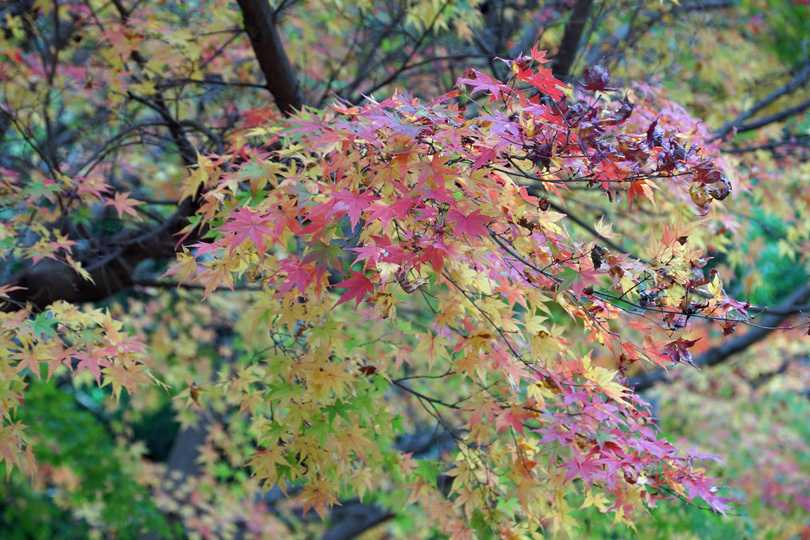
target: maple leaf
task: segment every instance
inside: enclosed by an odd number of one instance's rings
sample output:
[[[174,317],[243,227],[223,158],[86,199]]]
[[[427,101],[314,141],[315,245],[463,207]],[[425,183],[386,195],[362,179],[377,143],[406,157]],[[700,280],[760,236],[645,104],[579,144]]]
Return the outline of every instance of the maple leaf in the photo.
[[[369,295],[373,293],[375,284],[368,279],[363,273],[355,271],[350,271],[353,277],[342,282],[335,286],[348,289],[339,299],[335,306],[339,305],[352,299],[356,299],[356,307]]]
[[[528,411],[523,410],[521,406],[515,405],[508,409],[505,409],[496,414],[496,426],[500,433],[504,433],[507,429],[512,428],[522,435],[524,435],[524,431],[523,420],[525,420],[532,417],[532,414]]]
[[[426,244],[419,262],[430,262],[433,269],[437,274],[441,272],[444,267],[444,261],[447,259],[454,259],[459,256],[463,252],[459,243],[449,239],[441,238],[436,238],[431,242]]]
[[[631,182],[627,192],[629,208],[632,210],[633,202],[638,195],[644,195],[655,207],[655,202],[652,188],[644,181],[638,181],[634,182]]]
[[[409,198],[401,198],[392,204],[373,204],[364,208],[368,216],[368,221],[380,220],[384,232],[394,218],[401,219],[405,219],[413,203]]]
[[[120,218],[122,218],[124,213],[130,214],[140,221],[142,219],[134,209],[136,205],[142,204],[142,202],[134,199],[129,198],[130,191],[125,192],[116,192],[114,195],[114,199],[105,201],[105,206],[113,206],[116,210]]]
[[[340,256],[343,252],[339,244],[334,242],[328,244],[320,240],[315,240],[306,244],[309,249],[303,259],[303,264],[315,262],[315,275],[320,279],[330,267],[341,272]]]
[[[25,290],[25,287],[16,286],[12,284],[0,286],[0,298],[9,298],[8,293],[17,290]]]
[[[303,492],[297,498],[304,503],[303,513],[304,517],[309,509],[314,508],[322,520],[326,518],[326,508],[336,504],[340,506],[342,504],[337,500],[336,491],[339,485],[335,482],[324,479],[318,479],[305,484]]]
[[[373,447],[373,443],[363,435],[369,430],[366,428],[361,428],[357,426],[354,426],[341,435],[341,442],[345,450],[351,451],[364,462],[365,460],[366,449],[369,447]]]
[[[84,351],[77,352],[75,356],[79,360],[75,372],[78,374],[85,370],[91,371],[98,385],[101,386],[101,367],[111,367],[111,364],[105,355],[102,349],[94,349],[88,352]]]
[[[470,352],[462,356],[459,356],[453,364],[453,366],[458,374],[467,374],[471,379],[475,378],[476,372],[480,378],[484,378],[480,376],[484,372],[481,355]]]
[[[332,197],[338,200],[340,204],[336,205],[336,209],[347,209],[352,229],[353,232],[360,219],[362,212],[367,208],[375,201],[381,199],[370,191],[366,191],[362,193],[352,192],[345,189],[337,193],[333,193]]]
[[[678,363],[682,362],[694,366],[692,355],[687,349],[693,346],[700,338],[693,340],[688,340],[681,338],[669,343],[664,347],[663,354],[668,355],[673,363]]]
[[[581,509],[587,508],[594,505],[600,512],[604,513],[608,511],[608,505],[610,502],[604,494],[605,493],[596,493],[592,490],[587,490],[585,499],[580,508]]]
[[[15,369],[19,373],[25,369],[29,369],[35,377],[40,378],[40,364],[50,359],[51,355],[51,351],[47,348],[43,342],[36,342],[32,348],[26,348],[11,357],[19,361]]]
[[[230,254],[249,237],[256,246],[259,252],[260,256],[263,256],[265,249],[264,235],[273,236],[273,232],[269,227],[270,223],[272,222],[270,218],[261,216],[258,211],[247,207],[240,207],[231,213],[226,223],[215,230],[227,231],[233,234],[230,242]]]
[[[116,364],[103,368],[104,378],[104,382],[102,386],[112,385],[112,389],[113,395],[116,399],[120,398],[122,388],[126,389],[129,395],[134,395],[137,384],[150,384],[150,377],[145,373],[146,367],[142,364],[138,364],[130,363],[130,365],[120,365]]]
[[[179,275],[178,289],[184,281],[194,277],[197,271],[197,262],[195,257],[189,252],[187,247],[183,246],[182,251],[176,254],[177,262],[170,267],[161,277],[172,275]],[[211,244],[206,244],[204,245],[208,246]]]
[[[294,255],[280,263],[280,270],[287,273],[287,278],[281,285],[279,291],[280,296],[291,290],[293,286],[297,287],[302,295],[306,292],[307,286],[313,281],[313,270],[316,268],[314,263],[307,264],[306,260],[300,262]]]
[[[458,79],[457,84],[461,83],[469,85],[474,88],[470,93],[471,96],[482,91],[490,93],[490,103],[495,101],[501,98],[501,94],[510,95],[514,93],[514,89],[504,84],[490,75],[470,68],[463,73],[462,77]]]
[[[565,95],[561,88],[566,86],[562,82],[553,77],[551,69],[539,67],[534,75],[523,80],[525,80],[536,87],[537,89],[551,97],[553,99],[558,101],[564,97]]]
[[[280,445],[275,445],[269,448],[262,447],[250,456],[254,458],[248,462],[247,466],[251,468],[252,474],[260,480],[264,480],[264,490],[267,491],[276,483],[277,477],[277,466],[285,466],[289,465],[283,454],[285,449]]]
[[[470,170],[474,171],[490,161],[497,154],[497,149],[485,146],[481,153],[473,164]]]
[[[584,70],[583,75],[583,85],[586,90],[593,91],[612,91],[617,89],[608,86],[610,79],[610,75],[607,69],[600,65],[594,65]]]
[[[51,348],[50,357],[50,361],[48,365],[48,369],[47,380],[50,381],[50,380],[58,368],[63,365],[72,371],[71,353],[72,354],[76,352],[71,349],[64,349],[61,347],[55,345]]]
[[[488,230],[485,225],[489,219],[477,210],[465,216],[460,210],[452,209],[447,214],[447,219],[457,221],[453,232],[457,236],[461,234],[465,234],[469,240],[475,240],[477,236],[488,237]]]

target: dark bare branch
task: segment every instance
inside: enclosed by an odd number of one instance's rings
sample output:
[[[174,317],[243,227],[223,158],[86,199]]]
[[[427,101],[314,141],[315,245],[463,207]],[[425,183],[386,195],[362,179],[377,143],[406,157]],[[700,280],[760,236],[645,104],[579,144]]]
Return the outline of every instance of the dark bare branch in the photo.
[[[560,77],[565,77],[569,76],[575,59],[579,51],[581,38],[589,18],[591,11],[593,0],[575,0],[570,19],[566,25],[565,30],[558,54],[555,57],[552,66],[552,70],[555,76]]]
[[[394,517],[393,513],[386,511],[381,506],[364,504],[356,499],[347,502],[343,502],[341,506],[335,506],[330,515],[330,520],[341,521],[336,525],[332,527],[322,536],[320,540],[348,540],[356,537],[367,530]]]
[[[754,116],[758,112],[772,104],[780,98],[792,93],[806,83],[810,78],[810,62],[806,62],[802,67],[786,84],[775,90],[770,93],[739,114],[736,118],[728,122],[715,131],[713,140],[719,139],[724,137],[736,129],[738,131],[746,131],[758,128],[766,124],[759,121],[751,122],[744,125],[745,121]],[[794,114],[810,107],[810,101],[805,101],[802,108],[792,112]],[[772,120],[766,123],[769,123],[779,120]],[[779,118],[782,119],[786,118],[790,115]],[[748,126],[744,130],[743,126]],[[775,113],[778,115],[782,113]]]
[[[810,136],[804,136],[791,139],[772,141],[758,145],[734,148],[735,147],[726,148],[722,148],[722,152],[727,153],[738,154],[752,152],[759,150],[773,150],[782,147],[787,147],[810,148]]]
[[[237,0],[241,10],[245,29],[249,37],[261,69],[265,76],[267,83],[267,88],[273,96],[279,109],[283,114],[288,115],[304,106],[305,101],[297,76],[286,53],[277,30],[275,13],[267,0]]]
[[[748,123],[740,125],[736,128],[737,133],[745,132],[755,130],[770,124],[785,120],[801,113],[810,108],[810,98],[801,103],[783,110],[764,117],[762,117]]]
[[[810,300],[810,286],[804,285],[795,291],[772,313],[767,314],[763,319],[758,327],[750,328],[744,335],[713,348],[696,357],[693,364],[697,367],[713,366],[723,362],[735,354],[743,351],[766,337],[792,314],[796,312],[796,306],[801,306]],[[668,373],[662,369],[634,378],[629,381],[628,386],[639,392],[646,390],[663,381],[667,378]]]

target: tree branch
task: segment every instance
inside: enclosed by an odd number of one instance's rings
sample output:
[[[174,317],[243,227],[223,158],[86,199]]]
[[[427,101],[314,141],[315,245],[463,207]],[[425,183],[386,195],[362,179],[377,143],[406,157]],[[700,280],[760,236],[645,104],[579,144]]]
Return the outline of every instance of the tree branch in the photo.
[[[261,69],[265,76],[267,83],[267,88],[273,96],[279,109],[283,114],[288,115],[303,107],[305,102],[297,77],[287,56],[277,30],[275,14],[269,3],[265,0],[237,0],[241,10],[245,29],[249,37]]]
[[[743,147],[737,147],[721,148],[721,152],[728,153],[737,154],[757,151],[758,150],[772,150],[783,146],[805,148],[810,148],[810,136],[804,136],[790,139],[771,141],[758,145]]]
[[[736,128],[740,132],[744,122],[758,112],[771,104],[780,98],[791,93],[797,89],[810,79],[810,62],[807,62],[793,77],[789,82],[769,94],[738,115],[735,119],[728,122],[715,131],[713,140],[723,138]],[[758,121],[747,124],[747,126],[755,125],[755,127],[748,127],[745,131],[755,129],[766,124],[761,124]],[[805,101],[804,108],[810,107],[810,102]]]
[[[77,260],[84,263],[84,268],[91,274],[92,282],[83,278],[67,264],[46,258],[10,281],[14,284],[25,289],[10,292],[8,296],[10,301],[3,309],[8,310],[29,302],[36,309],[43,309],[57,300],[72,302],[91,302],[101,300],[132,285],[132,273],[139,262],[149,259],[168,259],[174,257],[176,240],[172,237],[185,226],[186,218],[193,213],[194,204],[188,198],[173,216],[160,225],[122,232],[105,244],[109,252],[102,254],[89,250],[85,253],[77,255]]]
[[[577,54],[579,51],[581,38],[592,8],[593,0],[575,0],[570,19],[566,25],[564,35],[561,43],[559,52],[555,57],[552,66],[552,70],[555,76],[560,77],[566,77],[570,75],[570,71]]]
[[[809,99],[797,105],[758,119],[748,123],[737,126],[737,133],[755,130],[765,126],[769,124],[785,120],[810,108],[810,99]]]
[[[695,367],[713,366],[723,362],[733,355],[746,349],[764,338],[769,334],[794,312],[795,306],[800,306],[810,301],[810,286],[804,285],[795,291],[772,313],[767,314],[763,319],[759,327],[751,328],[743,335],[709,350],[697,357],[694,361]],[[642,392],[665,380],[669,373],[664,370],[659,370],[633,378],[628,382],[628,387],[632,388],[637,392]]]
[[[344,503],[340,506],[334,507],[329,518],[341,522],[326,531],[320,540],[348,540],[354,538],[363,532],[396,516],[377,505],[367,505],[356,499]]]

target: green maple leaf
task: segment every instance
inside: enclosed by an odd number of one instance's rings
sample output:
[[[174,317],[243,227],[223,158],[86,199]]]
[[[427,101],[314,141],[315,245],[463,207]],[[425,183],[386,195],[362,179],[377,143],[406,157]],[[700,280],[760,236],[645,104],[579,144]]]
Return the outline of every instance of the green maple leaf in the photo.
[[[315,262],[317,275],[322,275],[330,266],[335,269],[340,270],[341,268],[340,257],[343,253],[343,249],[335,242],[327,244],[320,240],[316,240],[305,244],[308,248],[303,260],[305,264]]]
[[[39,313],[31,324],[34,334],[38,337],[44,334],[52,337],[56,337],[56,332],[53,327],[57,323],[57,319],[44,312]]]

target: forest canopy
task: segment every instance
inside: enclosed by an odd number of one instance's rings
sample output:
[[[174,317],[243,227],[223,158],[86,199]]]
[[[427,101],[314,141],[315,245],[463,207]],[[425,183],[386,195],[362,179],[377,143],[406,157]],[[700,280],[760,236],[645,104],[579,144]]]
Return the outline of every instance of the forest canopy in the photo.
[[[14,0],[0,4],[0,465],[0,528],[8,538],[618,538],[795,538],[810,535],[810,465],[807,260],[810,231],[810,7],[803,1],[394,0],[390,1],[288,0],[183,1]]]

